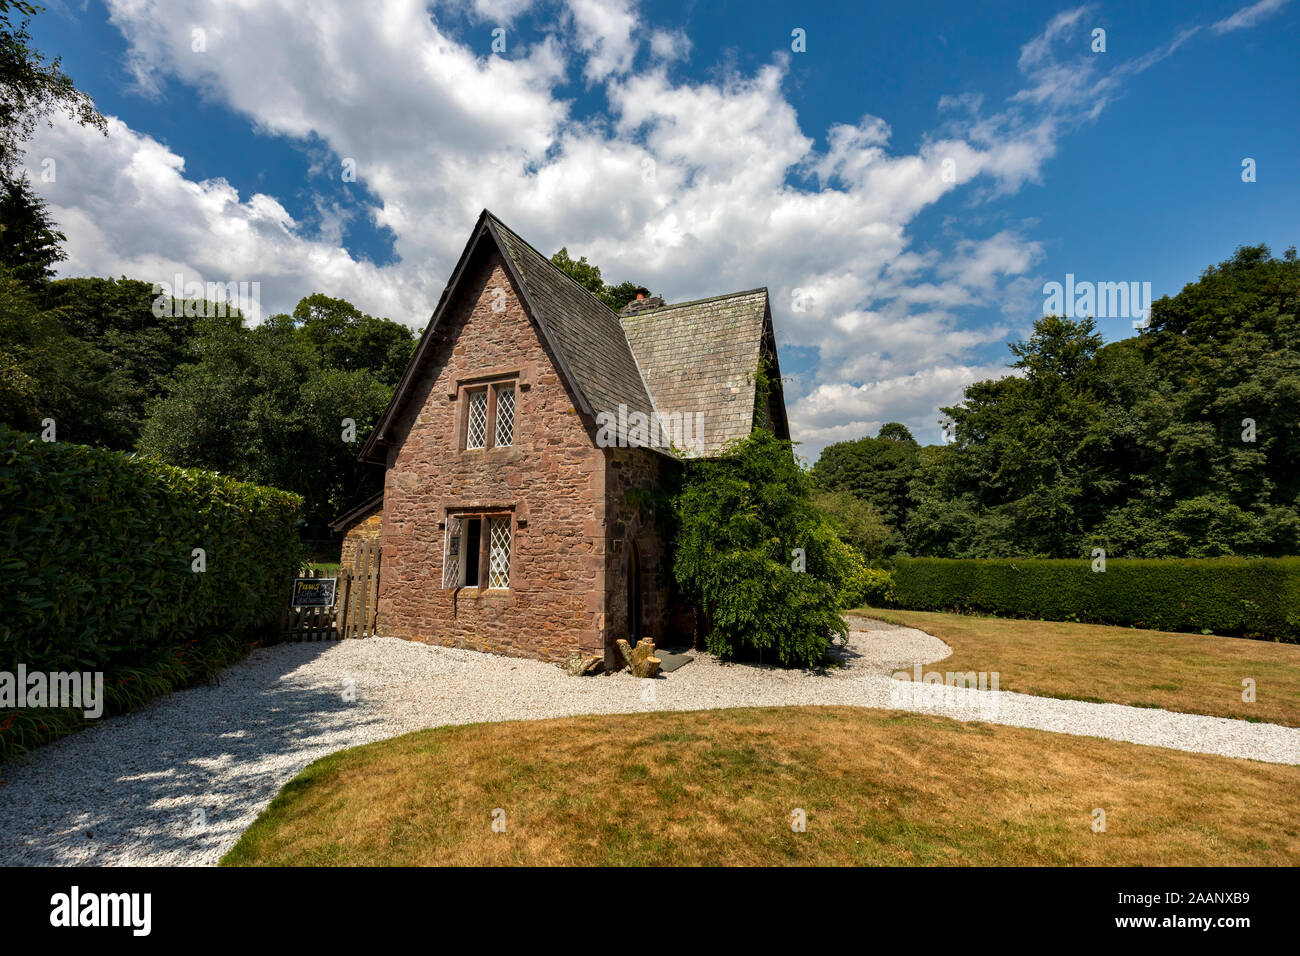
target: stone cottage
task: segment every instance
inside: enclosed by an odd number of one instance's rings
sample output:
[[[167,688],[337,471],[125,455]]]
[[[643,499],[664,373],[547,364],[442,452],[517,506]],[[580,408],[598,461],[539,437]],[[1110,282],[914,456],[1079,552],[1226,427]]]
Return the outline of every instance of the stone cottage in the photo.
[[[645,498],[680,462],[678,454],[713,456],[729,441],[747,436],[758,420],[784,438],[789,434],[767,291],[759,289],[672,305],[638,290],[638,299],[617,315],[486,210],[480,216],[388,407],[363,448],[361,459],[386,468],[382,501],[364,504],[341,525],[378,532],[382,547],[377,631],[419,641],[560,661],[575,651],[612,656],[617,638],[663,640],[673,602],[670,567]],[[756,370],[765,358],[775,378],[765,408],[756,409]]]

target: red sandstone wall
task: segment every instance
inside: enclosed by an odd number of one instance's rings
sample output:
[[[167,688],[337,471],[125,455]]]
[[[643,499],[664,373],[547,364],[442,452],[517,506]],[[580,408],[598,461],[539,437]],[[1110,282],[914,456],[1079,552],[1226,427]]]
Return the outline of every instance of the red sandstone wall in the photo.
[[[340,562],[343,569],[349,569],[354,568],[359,542],[365,540],[380,539],[382,527],[382,512],[381,507],[376,507],[374,511],[363,519],[356,522],[347,532],[342,542]]]
[[[607,659],[618,660],[614,644],[617,639],[628,637],[628,599],[630,552],[633,541],[637,546],[641,564],[642,608],[642,636],[663,644],[671,594],[666,582],[670,579],[669,556],[662,547],[652,516],[647,509],[627,499],[630,488],[648,493],[661,484],[667,472],[680,466],[656,453],[641,449],[608,449],[607,454],[606,499],[608,560],[606,569],[607,603]]]
[[[448,338],[438,348],[396,428],[385,481],[378,627],[381,633],[434,643],[563,661],[572,650],[604,653],[606,556],[604,451],[596,448],[495,251],[465,275],[464,295],[444,326]],[[442,589],[443,522],[447,509],[501,503],[513,505],[514,521],[510,589],[480,593],[474,588]],[[469,452],[458,451],[459,403],[449,398],[460,380],[490,371],[518,368],[530,387],[518,390],[513,447]]]

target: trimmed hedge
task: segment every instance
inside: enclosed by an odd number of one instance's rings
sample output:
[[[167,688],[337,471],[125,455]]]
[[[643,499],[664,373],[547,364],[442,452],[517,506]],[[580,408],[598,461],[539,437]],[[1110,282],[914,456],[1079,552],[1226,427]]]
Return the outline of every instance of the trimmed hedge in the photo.
[[[46,443],[0,425],[0,671],[14,673],[21,662],[29,671],[103,671],[108,711],[128,709],[169,690],[204,680],[245,653],[254,640],[274,636],[289,580],[302,557],[296,526],[303,500],[295,494],[240,482],[211,472],[173,467],[151,459],[69,443]],[[0,712],[0,759],[72,729],[80,722],[71,712],[22,708]],[[205,550],[206,571],[192,570],[194,548]]]
[[[986,613],[1000,616],[1122,625],[1171,631],[1195,631],[1294,642],[1300,639],[1300,558],[1107,559],[1104,572],[1091,571],[1092,559],[978,559],[898,558],[894,570],[895,606],[913,609]]]

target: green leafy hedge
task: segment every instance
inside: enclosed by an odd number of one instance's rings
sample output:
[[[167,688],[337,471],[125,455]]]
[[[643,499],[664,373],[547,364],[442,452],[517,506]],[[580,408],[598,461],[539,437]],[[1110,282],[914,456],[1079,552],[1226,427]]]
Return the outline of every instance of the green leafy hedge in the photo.
[[[895,604],[903,608],[987,613],[1001,616],[1114,624],[1174,631],[1198,631],[1293,642],[1300,640],[1300,558],[1258,559],[1236,558],[1190,559],[1107,559],[1104,572],[1093,572],[1091,559],[1004,559],[970,560],[927,558],[898,558],[893,583]]]
[[[176,468],[151,459],[67,443],[46,443],[0,425],[0,592],[5,598],[0,619],[0,670],[14,673],[20,662],[30,671],[104,671],[108,711],[128,709],[169,690],[205,679],[246,652],[251,641],[273,636],[288,582],[302,556],[296,528],[302,502],[298,495],[240,482],[204,470]],[[0,712],[0,759],[71,729],[79,720],[70,712],[27,708]],[[205,551],[206,571],[192,570],[196,547]]]

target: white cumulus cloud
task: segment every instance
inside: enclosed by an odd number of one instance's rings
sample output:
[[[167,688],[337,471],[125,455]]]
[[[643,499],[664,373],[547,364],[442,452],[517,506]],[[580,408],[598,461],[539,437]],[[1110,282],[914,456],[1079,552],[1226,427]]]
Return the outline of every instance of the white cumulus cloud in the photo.
[[[818,350],[819,362],[789,386],[792,426],[807,455],[896,418],[935,441],[938,406],[957,401],[965,384],[1000,371],[979,355],[1025,329],[1034,314],[1025,293],[1043,250],[1026,223],[958,224],[934,245],[919,246],[908,232],[916,217],[944,197],[962,191],[974,205],[1038,180],[1069,129],[1094,119],[1139,59],[1109,67],[1061,53],[1084,24],[1085,7],[1056,16],[1020,49],[1021,90],[998,105],[976,92],[942,99],[933,132],[912,150],[896,148],[887,116],[851,115],[827,130],[804,129],[788,96],[789,54],[780,53],[750,72],[719,68],[706,80],[672,76],[691,44],[678,30],[655,28],[631,0],[572,0],[535,34],[510,28],[506,55],[487,55],[483,36],[456,36],[442,11],[417,0],[228,3],[217,0],[108,0],[111,19],[129,42],[129,67],[147,96],[179,81],[246,118],[254,130],[327,152],[322,171],[350,158],[372,202],[365,212],[393,232],[396,262],[376,267],[339,246],[343,216],[334,200],[317,198],[320,222],[308,229],[274,195],[240,195],[227,181],[190,179],[182,153],[114,119],[107,137],[61,122],[37,135],[29,156],[58,158],[58,182],[41,186],[69,240],[65,274],[129,275],[160,282],[178,271],[205,281],[261,280],[265,310],[286,309],[311,291],[343,296],[367,311],[423,327],[480,208],[489,207],[542,251],[566,247],[600,265],[609,280],[635,279],[676,301],[758,286],[769,286],[779,342]],[[465,7],[476,30],[521,18],[527,0],[474,0]],[[608,109],[600,116],[575,116],[571,85],[600,85]],[[974,304],[999,308],[1007,322],[973,325],[966,310]],[[204,51],[194,50],[194,29],[203,30]]]

